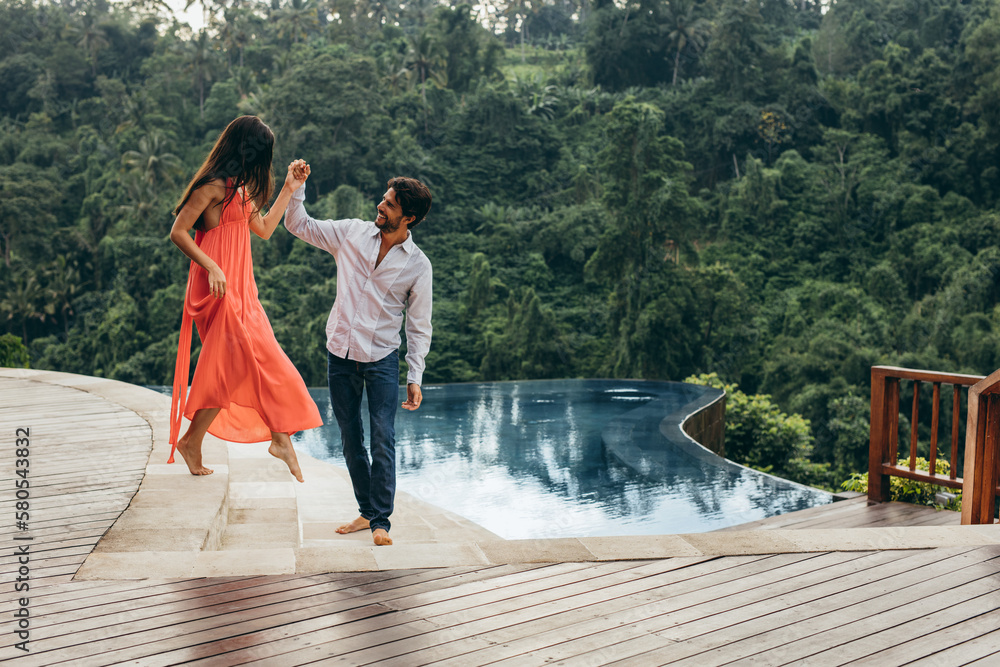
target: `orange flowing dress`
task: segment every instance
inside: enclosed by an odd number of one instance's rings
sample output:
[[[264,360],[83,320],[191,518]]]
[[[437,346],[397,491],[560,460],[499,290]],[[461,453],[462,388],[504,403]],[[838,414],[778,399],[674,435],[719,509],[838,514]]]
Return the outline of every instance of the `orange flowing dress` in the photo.
[[[320,414],[297,370],[279,345],[259,300],[253,269],[249,223],[254,207],[238,193],[222,209],[219,226],[206,232],[196,231],[195,243],[222,268],[227,280],[226,294],[219,300],[210,293],[207,271],[192,260],[189,272],[172,394],[169,441],[172,446],[169,462],[173,462],[183,416],[191,420],[198,409],[222,408],[207,431],[224,440],[240,443],[269,441],[273,432],[291,433],[323,425]],[[191,321],[197,326],[202,345],[189,395],[186,397],[191,351]]]

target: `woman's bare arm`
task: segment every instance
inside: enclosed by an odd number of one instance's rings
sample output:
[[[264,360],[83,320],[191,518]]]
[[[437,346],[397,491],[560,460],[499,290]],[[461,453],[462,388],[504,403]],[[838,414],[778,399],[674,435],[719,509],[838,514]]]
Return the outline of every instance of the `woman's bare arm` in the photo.
[[[278,225],[287,207],[293,192],[303,185],[307,177],[303,172],[305,160],[296,160],[289,164],[285,181],[276,199],[266,215],[262,215],[256,210],[250,221],[250,229],[262,239],[269,239]]]
[[[226,292],[226,277],[220,268],[194,241],[190,234],[191,230],[205,211],[220,201],[224,195],[224,187],[215,181],[201,187],[194,191],[177,216],[172,226],[170,238],[184,254],[208,272],[210,291],[217,298],[222,298]]]

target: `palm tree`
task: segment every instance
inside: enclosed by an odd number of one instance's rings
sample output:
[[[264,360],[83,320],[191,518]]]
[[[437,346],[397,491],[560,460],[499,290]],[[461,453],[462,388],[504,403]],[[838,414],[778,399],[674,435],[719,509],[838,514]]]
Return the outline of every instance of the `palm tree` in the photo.
[[[366,0],[363,4],[366,12],[379,28],[383,25],[391,24],[396,21],[400,13],[400,8],[398,0]]]
[[[541,74],[537,73],[529,78],[522,78],[514,77],[513,84],[517,96],[525,102],[529,114],[534,115],[550,120],[554,117],[559,100],[556,85],[546,85]]]
[[[428,79],[441,86],[446,85],[446,74],[444,70],[446,63],[447,54],[443,46],[428,29],[409,39],[406,61],[408,68],[419,78],[425,105],[426,103],[425,87]]]
[[[274,56],[273,61],[277,74],[284,74],[296,62],[295,58],[291,52],[286,50],[282,50]]]
[[[132,170],[121,175],[120,181],[125,190],[128,203],[122,205],[118,208],[126,214],[132,213],[132,221],[146,219],[162,212],[157,209],[155,189],[143,178],[143,174],[137,170]]]
[[[227,53],[231,53],[234,49],[239,52],[238,67],[244,67],[244,48],[251,38],[252,30],[251,22],[253,15],[252,10],[233,9],[224,11],[224,20],[219,27],[219,37],[225,46]]]
[[[93,259],[97,257],[100,243],[108,233],[113,223],[112,217],[105,212],[112,210],[113,206],[100,192],[96,192],[85,196],[81,210],[81,214],[72,233],[74,238],[82,250]],[[102,288],[102,276],[98,262],[86,262],[93,273],[93,283],[99,292]]]
[[[289,4],[278,12],[279,36],[283,37],[291,35],[293,43],[298,43],[300,37],[304,39],[308,36],[308,29],[319,25],[315,0],[290,0]]]
[[[528,0],[511,0],[505,7],[504,14],[507,18],[508,24],[517,28],[520,36],[521,56],[522,63],[525,62],[525,42],[527,30],[527,23],[530,13],[537,11],[535,4]]]
[[[672,85],[676,84],[680,67],[680,55],[689,44],[698,52],[704,47],[705,40],[711,29],[711,25],[707,20],[695,16],[696,5],[690,0],[671,0],[664,10],[664,30],[668,31],[667,38],[675,49],[674,68]]]
[[[382,57],[379,61],[383,81],[390,93],[395,95],[411,87],[411,72],[407,65],[407,60],[406,55],[395,52],[389,52]]]
[[[245,67],[240,67],[231,70],[231,76],[232,80],[236,85],[237,91],[240,96],[241,100],[244,100],[257,91],[258,85],[255,74],[251,68]]]
[[[425,133],[427,129],[427,115],[426,84],[428,79],[433,78],[437,83],[441,81],[443,67],[446,59],[444,48],[427,29],[410,39],[409,49],[407,56],[408,67],[420,79],[422,101],[424,113]]]
[[[109,45],[106,34],[100,22],[88,11],[81,16],[78,23],[70,24],[67,29],[69,33],[77,38],[77,46],[81,47],[88,55],[92,69],[92,74],[96,79],[97,73],[97,59],[99,52]]]
[[[200,119],[204,120],[205,84],[211,82],[213,77],[214,51],[210,40],[205,30],[201,30],[196,38],[185,43],[186,57],[185,70],[191,74],[193,84],[199,92],[199,103]]]
[[[45,314],[39,305],[43,297],[42,290],[34,275],[28,275],[22,273],[14,279],[14,284],[0,303],[0,312],[6,313],[6,319],[21,323],[24,344],[28,344],[27,323],[34,318],[44,322]]]
[[[155,105],[144,90],[138,90],[133,93],[126,96],[122,99],[120,116],[124,118],[120,127],[127,127],[132,126],[148,132],[150,129],[148,126],[148,118],[155,112]]]
[[[122,164],[140,177],[140,181],[148,187],[148,191],[155,198],[157,187],[161,182],[174,185],[174,176],[182,171],[183,165],[180,159],[175,155],[166,151],[166,140],[158,130],[154,130],[139,140],[139,150],[127,151],[122,156]]]
[[[422,29],[425,25],[430,15],[439,4],[434,0],[410,0],[405,3],[405,6],[400,15],[406,18],[413,17],[412,23],[415,23],[418,28]]]
[[[68,338],[68,317],[73,314],[72,302],[83,292],[79,271],[75,263],[71,264],[65,255],[59,254],[45,271],[47,278],[47,284],[46,291],[51,300],[46,304],[45,310],[50,316],[59,311],[64,327],[64,333]]]

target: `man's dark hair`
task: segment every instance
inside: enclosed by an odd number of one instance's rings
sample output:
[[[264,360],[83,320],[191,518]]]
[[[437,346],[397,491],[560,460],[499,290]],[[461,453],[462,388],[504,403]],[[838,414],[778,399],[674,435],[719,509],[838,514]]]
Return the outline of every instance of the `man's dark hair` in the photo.
[[[401,209],[403,216],[414,216],[414,221],[408,225],[408,229],[413,229],[423,220],[430,209],[432,201],[432,196],[428,188],[419,180],[407,177],[396,177],[388,180],[388,187],[394,190],[397,202]]]

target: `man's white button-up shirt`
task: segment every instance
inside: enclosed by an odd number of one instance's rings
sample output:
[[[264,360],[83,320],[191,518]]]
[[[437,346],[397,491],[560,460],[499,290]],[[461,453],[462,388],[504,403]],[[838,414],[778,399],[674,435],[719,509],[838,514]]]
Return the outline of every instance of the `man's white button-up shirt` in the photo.
[[[399,348],[404,308],[406,315],[408,382],[420,385],[432,334],[432,268],[429,260],[417,246],[409,233],[405,242],[392,247],[379,265],[375,267],[381,243],[380,231],[374,223],[356,219],[319,221],[309,216],[303,206],[305,188],[301,187],[293,193],[285,218],[285,228],[297,237],[332,254],[337,262],[337,295],[326,325],[327,349],[336,356],[362,362],[378,361]]]

